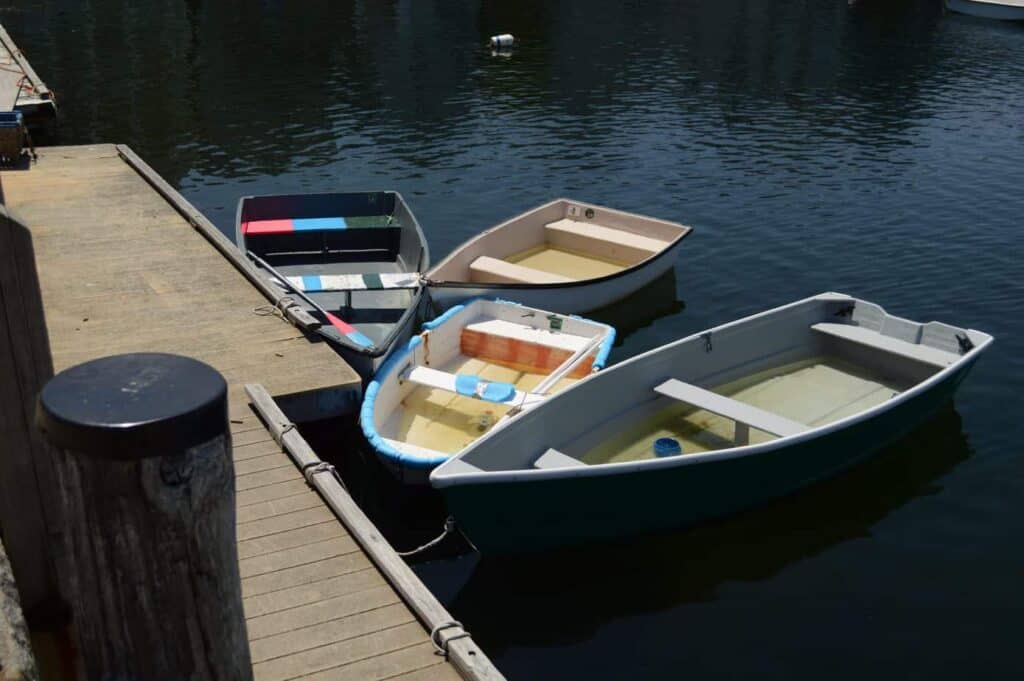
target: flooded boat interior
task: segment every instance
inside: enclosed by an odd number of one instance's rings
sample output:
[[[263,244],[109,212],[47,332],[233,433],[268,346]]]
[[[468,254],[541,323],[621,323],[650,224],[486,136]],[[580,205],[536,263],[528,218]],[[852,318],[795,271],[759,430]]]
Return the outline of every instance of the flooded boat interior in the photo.
[[[803,350],[782,363],[754,365],[750,371],[705,390],[671,378],[655,388],[651,400],[644,401],[570,449],[578,460],[588,465],[648,459],[666,455],[658,447],[672,446],[674,455],[685,455],[761,443],[788,435],[794,435],[846,418],[888,401],[958,359],[953,353],[891,338],[863,328],[831,323],[812,324]]]
[[[575,405],[556,398],[544,406],[545,424],[534,424],[538,412],[529,413],[489,439],[487,448],[472,449],[442,469],[443,473],[508,470],[564,468],[683,456],[761,443],[808,432],[881,405],[959,361],[970,341],[965,330],[934,322],[920,324],[888,315],[878,306],[835,294],[824,294],[808,302],[755,316],[681,341],[675,345],[598,374],[577,389]],[[506,438],[515,440],[517,448],[507,447]]]
[[[591,350],[575,368],[548,388],[545,394],[554,394],[590,374],[597,349],[590,338],[568,334],[549,334],[521,324],[519,329],[507,321],[482,317],[462,328],[454,353],[433,345],[429,338],[424,343],[428,348],[426,366],[449,375],[474,376],[485,382],[511,385],[520,393],[530,393],[575,353],[591,346]],[[449,389],[420,384],[412,386],[379,429],[383,436],[410,446],[447,454],[456,453],[488,431],[522,401],[521,397],[504,402],[494,402],[460,394]]]
[[[689,232],[689,227],[565,200],[560,200],[529,212],[491,229],[458,249],[430,275],[438,281],[460,281],[501,284],[558,284],[613,275],[649,259],[667,249],[679,238]]]
[[[834,356],[818,356],[762,371],[713,389],[714,393],[810,427],[822,426],[884,402],[912,385],[908,380],[874,371]],[[594,464],[656,458],[654,443],[663,437],[678,441],[682,454],[711,451],[735,446],[736,420],[670,397],[663,397],[651,401],[622,416],[610,437],[580,456],[583,463]],[[750,426],[748,443],[755,444],[777,438],[776,434],[763,431]]]

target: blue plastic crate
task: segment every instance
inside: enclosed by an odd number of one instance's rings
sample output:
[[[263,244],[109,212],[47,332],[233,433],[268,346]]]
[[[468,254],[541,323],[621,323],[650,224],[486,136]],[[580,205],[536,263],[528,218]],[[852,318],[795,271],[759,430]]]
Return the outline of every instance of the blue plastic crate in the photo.
[[[22,113],[17,111],[0,112],[0,162],[15,163],[21,155],[24,141],[24,130]]]

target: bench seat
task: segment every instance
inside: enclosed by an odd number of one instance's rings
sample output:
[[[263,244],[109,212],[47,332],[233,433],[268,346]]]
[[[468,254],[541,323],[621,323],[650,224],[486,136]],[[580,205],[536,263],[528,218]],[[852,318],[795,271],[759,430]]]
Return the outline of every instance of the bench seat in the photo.
[[[923,363],[942,368],[948,367],[960,359],[958,355],[932,347],[905,341],[856,325],[833,323],[818,323],[811,326],[814,331],[861,345],[918,361]]]
[[[565,218],[545,225],[545,240],[552,245],[570,251],[629,264],[636,264],[663,250],[669,246],[670,242],[618,229],[610,228],[599,224]]]
[[[534,462],[533,467],[537,469],[544,469],[582,467],[588,465],[581,461],[552,448],[545,452]]]
[[[502,260],[487,256],[479,256],[469,266],[471,281],[485,283],[507,283],[546,284],[567,283],[575,280],[560,275],[522,266]]]
[[[291,276],[287,277],[289,283],[297,289],[308,293],[317,292],[394,289],[414,289],[420,286],[419,273],[366,273],[362,274],[319,275]]]
[[[655,387],[655,391],[663,395],[735,421],[737,425],[736,432],[736,444],[741,445],[747,444],[749,427],[780,437],[795,435],[810,430],[808,426],[744,403],[675,379],[670,379]]]
[[[399,377],[401,381],[408,381],[420,385],[453,393],[474,399],[488,399],[480,395],[486,394],[486,386],[489,382],[485,380],[480,381],[482,388],[479,394],[467,394],[460,388],[458,375],[424,366],[416,366],[403,375]],[[526,407],[543,400],[546,396],[514,390],[511,397],[500,402],[510,407]],[[500,386],[500,381],[495,383]]]

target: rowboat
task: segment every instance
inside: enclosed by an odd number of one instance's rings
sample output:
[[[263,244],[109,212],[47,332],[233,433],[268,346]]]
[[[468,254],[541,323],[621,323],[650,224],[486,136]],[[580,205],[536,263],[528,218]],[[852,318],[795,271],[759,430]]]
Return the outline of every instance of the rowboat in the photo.
[[[965,14],[986,18],[1009,20],[1024,20],[1024,0],[946,0],[946,7],[950,10]]]
[[[318,331],[366,381],[395,347],[405,344],[420,319],[425,298],[419,276],[429,265],[429,250],[418,222],[400,195],[395,192],[246,196],[239,201],[236,226],[236,244],[252,259],[263,276],[324,323]]]
[[[643,287],[674,266],[682,241],[693,229],[687,226],[566,199],[558,199],[493,227],[462,244],[424,276],[435,306],[439,311],[467,299],[480,296],[505,298],[543,309],[555,309],[567,313],[580,313],[608,305]]]
[[[438,468],[430,476],[465,535],[482,553],[533,551],[670,530],[757,505],[833,475],[875,453],[924,421],[947,402],[992,338],[985,333],[934,322],[922,324],[890,315],[878,305],[842,294],[825,293],[701,332],[632,358],[584,380],[480,439]]]
[[[484,434],[500,429],[548,398],[605,366],[616,333],[612,327],[577,317],[554,314],[507,301],[477,299],[452,308],[438,318],[423,325],[423,331],[389,359],[367,387],[359,421],[368,442],[384,464],[405,484],[426,484],[430,471]]]

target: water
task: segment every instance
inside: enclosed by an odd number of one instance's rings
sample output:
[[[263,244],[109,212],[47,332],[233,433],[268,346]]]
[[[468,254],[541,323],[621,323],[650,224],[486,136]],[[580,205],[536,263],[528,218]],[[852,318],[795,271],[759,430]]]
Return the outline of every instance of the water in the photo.
[[[871,464],[770,508],[668,537],[567,555],[479,563],[472,557],[429,561],[416,567],[506,673],[515,678],[794,678],[1015,678],[1022,672],[1019,649],[1024,611],[1024,473],[1020,416],[1024,391],[1024,283],[1019,242],[1024,171],[1024,27],[943,14],[939,1],[844,2],[839,0],[564,1],[444,2],[61,2],[14,2],[0,17],[61,100],[61,143],[128,143],[226,231],[240,194],[385,188],[401,190],[427,231],[435,261],[475,231],[562,194],[694,225],[672,278],[608,313],[622,333],[613,361],[705,327],[819,291],[836,290],[876,300],[894,313],[976,327],[997,337],[949,409]],[[487,36],[507,30],[523,41],[511,57],[491,57]]]

